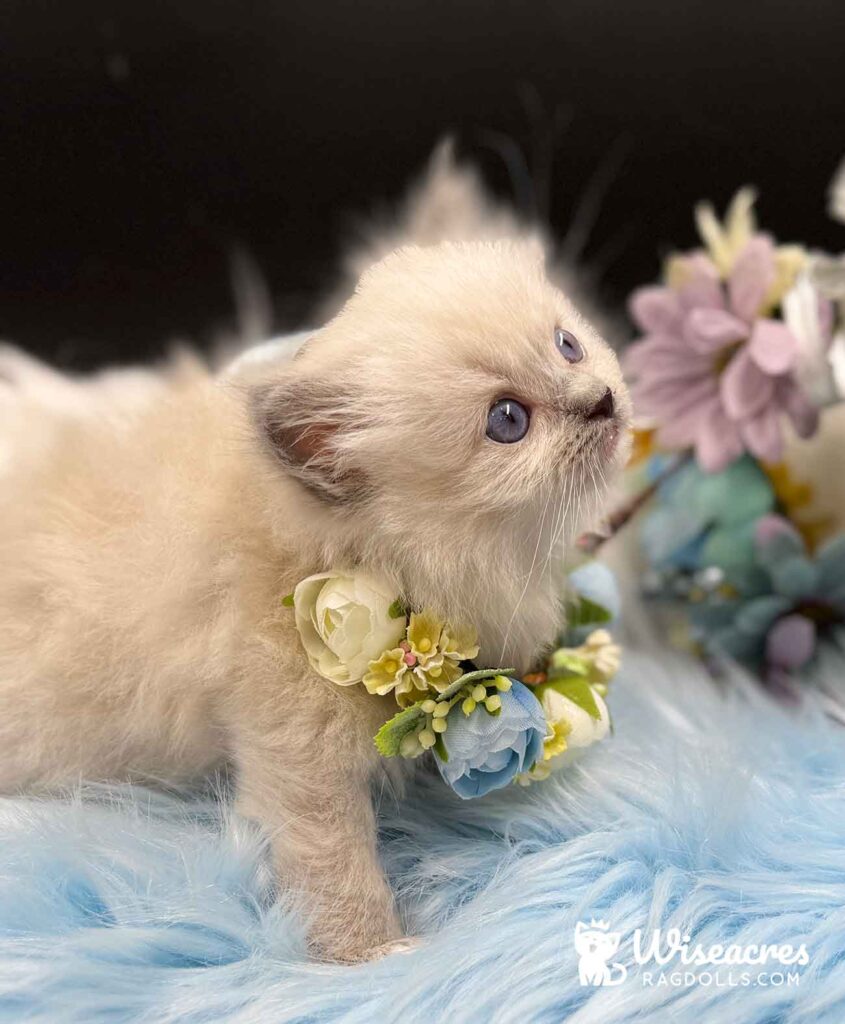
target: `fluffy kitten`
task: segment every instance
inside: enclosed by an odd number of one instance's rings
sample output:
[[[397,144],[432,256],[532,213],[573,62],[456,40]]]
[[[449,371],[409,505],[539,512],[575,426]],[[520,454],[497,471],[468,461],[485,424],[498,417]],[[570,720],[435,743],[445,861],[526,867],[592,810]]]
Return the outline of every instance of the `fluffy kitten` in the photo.
[[[51,405],[43,388],[28,394],[23,380],[0,381],[0,620],[0,791],[39,790],[84,779],[155,779],[177,784],[229,759],[236,769],[238,809],[268,830],[278,876],[286,889],[306,894],[315,948],[329,959],[362,959],[401,935],[392,897],[378,864],[370,785],[381,764],[371,736],[395,707],[357,687],[337,688],[311,671],[282,598],[304,576],[327,568],[360,568],[390,577],[406,600],[476,624],[482,641],[481,663],[529,668],[559,627],[559,546],[594,514],[623,452],[628,400],[614,353],[545,277],[541,252],[530,243],[502,242],[401,249],[367,271],[344,309],[287,366],[260,368],[236,384],[186,366],[165,387],[152,384],[131,403],[110,382],[51,385],[84,390]],[[518,443],[500,444],[485,435],[489,409],[502,396],[519,400],[530,413],[529,431]],[[556,326],[572,332],[584,347],[583,360],[570,364],[554,344]]]

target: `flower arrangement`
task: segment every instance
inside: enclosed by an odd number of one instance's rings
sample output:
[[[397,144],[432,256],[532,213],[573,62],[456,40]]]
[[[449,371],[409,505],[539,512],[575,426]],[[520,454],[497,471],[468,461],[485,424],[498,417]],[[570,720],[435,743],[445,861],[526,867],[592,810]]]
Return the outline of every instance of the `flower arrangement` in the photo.
[[[828,520],[806,516],[813,491],[784,460],[790,437],[812,438],[825,408],[845,397],[845,259],[778,242],[757,228],[752,190],[739,191],[721,223],[709,203],[695,209],[702,248],[670,257],[661,284],[636,290],[630,300],[630,314],[643,335],[628,348],[627,363],[638,421],[638,460],[631,470],[643,493],[655,496],[639,534],[647,561],[644,592],[674,618],[674,634],[711,660],[725,654],[744,663],[773,688],[794,691],[794,683],[832,648],[845,655],[845,535],[834,535]],[[845,172],[833,191],[832,212],[844,220]]]
[[[468,624],[448,622],[429,609],[407,610],[385,581],[363,574],[319,573],[302,580],[283,603],[293,608],[297,630],[313,670],[339,686],[362,685],[371,695],[393,696],[400,710],[379,729],[374,741],[382,756],[415,758],[431,750],[443,780],[463,799],[477,797],[515,781],[525,786],[548,777],[608,734],[611,722],[605,699],[609,683],[619,667],[620,651],[607,628],[618,614],[619,601],[612,573],[599,563],[587,563],[570,575],[569,626],[543,667],[520,681],[509,668],[477,668],[474,661],[479,652],[476,631]]]

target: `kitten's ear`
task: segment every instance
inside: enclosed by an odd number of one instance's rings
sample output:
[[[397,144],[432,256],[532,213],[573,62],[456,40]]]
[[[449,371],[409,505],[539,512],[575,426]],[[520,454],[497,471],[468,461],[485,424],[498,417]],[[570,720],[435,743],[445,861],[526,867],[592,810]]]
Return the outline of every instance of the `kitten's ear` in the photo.
[[[350,421],[343,394],[339,390],[336,382],[303,374],[289,376],[282,380],[256,385],[250,395],[252,418],[267,447],[288,473],[321,499],[335,503],[348,502],[360,492],[363,484],[362,475],[345,465],[341,441]]]

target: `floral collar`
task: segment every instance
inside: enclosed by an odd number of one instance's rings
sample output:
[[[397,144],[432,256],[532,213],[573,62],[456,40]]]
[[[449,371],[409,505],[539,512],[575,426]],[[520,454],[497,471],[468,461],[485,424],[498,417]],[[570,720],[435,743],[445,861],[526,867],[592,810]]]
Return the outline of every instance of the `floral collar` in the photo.
[[[304,578],[282,603],[293,608],[297,630],[313,670],[339,686],[363,685],[370,694],[384,696],[392,693],[400,710],[379,729],[374,741],[382,756],[414,758],[431,749],[443,779],[463,798],[478,797],[514,781],[527,785],[570,763],[580,752],[606,736],[611,724],[605,700],[607,685],[619,667],[620,650],[607,630],[619,609],[613,574],[600,562],[584,564],[569,576],[573,597],[568,601],[568,629],[541,669],[518,680],[510,668],[477,668],[474,661],[479,651],[476,630],[468,624],[448,622],[429,609],[407,609],[384,580],[360,573],[323,572]]]

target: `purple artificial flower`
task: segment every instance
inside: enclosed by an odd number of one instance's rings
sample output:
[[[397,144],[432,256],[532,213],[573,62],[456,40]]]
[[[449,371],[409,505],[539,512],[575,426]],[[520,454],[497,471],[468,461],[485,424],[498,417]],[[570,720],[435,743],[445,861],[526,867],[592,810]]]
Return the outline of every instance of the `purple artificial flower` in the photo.
[[[646,336],[629,347],[625,364],[636,379],[632,388],[636,411],[657,421],[659,444],[669,448],[694,448],[699,464],[708,472],[720,471],[746,451],[766,462],[778,462],[783,452],[782,419],[785,414],[801,437],[808,437],[817,429],[818,413],[797,382],[794,374],[799,354],[799,341],[782,321],[762,315],[771,305],[771,295],[777,284],[778,269],[775,246],[767,234],[752,234],[723,281],[715,264],[702,249],[676,258],[673,285],[638,289],[631,298],[630,312]]]

